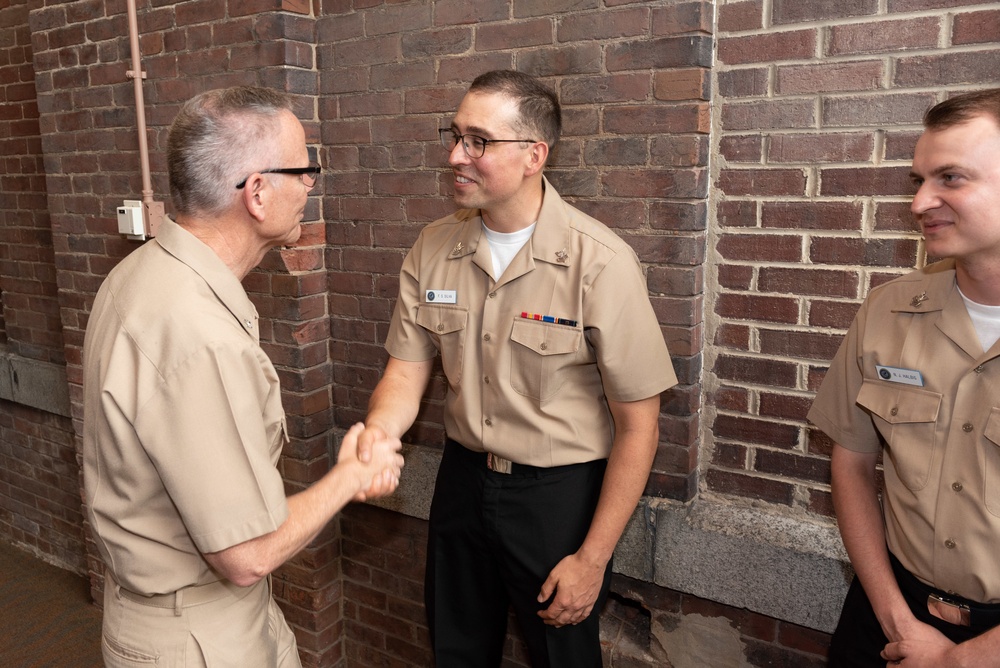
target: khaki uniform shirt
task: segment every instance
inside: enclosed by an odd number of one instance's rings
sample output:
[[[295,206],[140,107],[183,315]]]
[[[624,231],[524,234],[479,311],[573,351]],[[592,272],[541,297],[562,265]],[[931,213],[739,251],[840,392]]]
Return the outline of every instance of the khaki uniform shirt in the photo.
[[[165,221],[158,236],[128,256],[110,274],[99,291],[88,323],[84,346],[84,477],[89,519],[100,554],[116,580],[127,589],[142,594],[168,593],[186,586],[220,580],[199,553],[218,551],[277,529],[288,516],[282,480],[275,466],[286,437],[277,373],[259,345],[257,313],[238,280],[213,251],[172,221]]]
[[[546,181],[543,204],[534,233],[497,282],[492,277],[492,260],[478,210],[464,210],[426,226],[405,260],[400,274],[400,292],[385,345],[391,356],[408,361],[425,361],[440,353],[447,382],[445,425],[448,435],[470,449],[489,452],[516,463],[547,467],[607,458],[612,445],[613,423],[606,399],[625,402],[651,398],[677,383],[667,348],[650,303],[643,274],[633,250],[605,226],[565,203]],[[534,314],[551,317],[553,322],[531,319]]]
[[[957,287],[953,262],[945,260],[874,289],[861,308],[829,370],[808,417],[840,445],[859,452],[883,452],[885,483],[883,506],[888,547],[909,571],[930,585],[984,603],[1000,603],[1000,560],[996,559],[1000,535],[1000,371],[1000,343],[984,353]]]

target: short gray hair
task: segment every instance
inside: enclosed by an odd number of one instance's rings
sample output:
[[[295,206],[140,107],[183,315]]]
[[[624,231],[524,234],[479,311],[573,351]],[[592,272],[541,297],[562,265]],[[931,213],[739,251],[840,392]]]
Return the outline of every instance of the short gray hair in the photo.
[[[204,92],[189,100],[182,108],[173,122],[169,133],[167,155],[170,190],[175,210],[181,215],[216,215],[226,210],[237,196],[236,184],[253,172],[275,167],[282,149],[275,140],[279,131],[279,115],[283,110],[292,111],[292,99],[287,94],[264,88],[242,86]]]

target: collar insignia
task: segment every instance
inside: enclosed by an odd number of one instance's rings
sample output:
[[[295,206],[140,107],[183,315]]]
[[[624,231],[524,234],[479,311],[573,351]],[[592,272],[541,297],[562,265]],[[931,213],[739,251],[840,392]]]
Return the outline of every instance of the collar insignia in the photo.
[[[919,307],[922,303],[928,299],[926,292],[920,294],[913,297],[910,303],[911,307]]]
[[[568,258],[568,254],[565,249],[555,252],[556,259],[558,263],[566,263]]]

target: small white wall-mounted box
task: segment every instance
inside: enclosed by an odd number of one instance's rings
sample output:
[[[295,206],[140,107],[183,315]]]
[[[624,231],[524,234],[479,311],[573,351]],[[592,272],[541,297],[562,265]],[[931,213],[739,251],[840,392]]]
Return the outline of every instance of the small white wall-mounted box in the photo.
[[[125,200],[122,206],[117,208],[117,216],[119,233],[131,239],[145,240],[145,229],[143,217],[142,205],[141,201],[135,200]]]

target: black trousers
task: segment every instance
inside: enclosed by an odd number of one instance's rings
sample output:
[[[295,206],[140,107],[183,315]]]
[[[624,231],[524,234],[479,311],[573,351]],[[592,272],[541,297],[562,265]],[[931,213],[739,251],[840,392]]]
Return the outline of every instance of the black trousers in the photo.
[[[552,568],[564,557],[577,551],[587,534],[600,494],[607,460],[552,468],[515,466],[511,474],[496,473],[486,468],[486,457],[449,440],[441,462],[430,512],[425,598],[435,663],[440,668],[496,668],[501,662],[509,609],[513,608],[534,668],[600,668],[602,663],[598,623],[610,584],[611,564],[606,569],[601,594],[589,618],[577,625],[557,628],[544,624],[537,613],[550,605],[536,601],[541,587]]]
[[[885,668],[887,662],[879,654],[889,641],[883,632],[869,600],[856,576],[850,585],[838,624],[831,641],[828,666],[832,668]],[[949,623],[930,614],[927,605],[928,594],[942,593],[923,583],[903,568],[896,558],[890,554],[894,575],[906,602],[917,619],[935,628],[955,643],[962,643],[994,627],[1000,619],[1000,605],[983,606],[968,601],[973,608],[973,625],[962,626]]]

